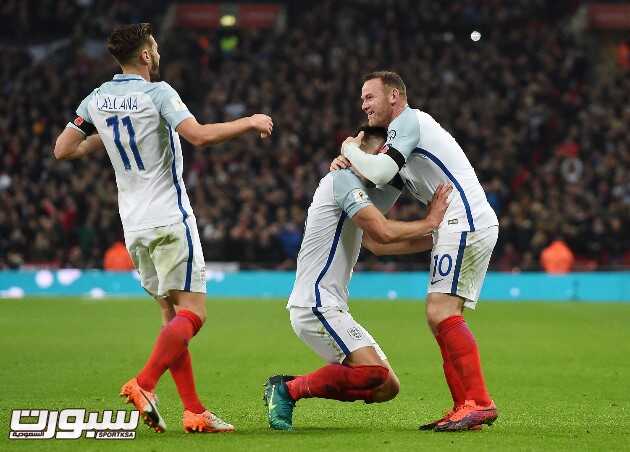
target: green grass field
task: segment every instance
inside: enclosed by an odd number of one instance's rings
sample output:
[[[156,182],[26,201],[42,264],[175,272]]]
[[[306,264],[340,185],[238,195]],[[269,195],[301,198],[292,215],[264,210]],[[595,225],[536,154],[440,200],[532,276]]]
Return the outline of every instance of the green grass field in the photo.
[[[422,302],[352,302],[353,314],[380,342],[402,382],[400,397],[389,403],[373,405],[307,399],[297,404],[294,420],[295,432],[269,431],[261,398],[264,379],[277,372],[304,373],[323,364],[293,335],[283,301],[239,300],[211,300],[208,307],[209,321],[191,345],[199,390],[206,405],[237,427],[237,433],[222,435],[190,435],[181,431],[181,407],[168,372],[158,387],[162,410],[170,429],[160,436],[140,424],[135,441],[99,441],[83,438],[79,440],[8,441],[9,420],[11,409],[45,409],[82,408],[95,410],[123,408],[117,394],[121,385],[139,369],[147,357],[159,327],[159,312],[150,300],[21,299],[0,301],[0,450],[137,450],[148,451],[209,450],[225,451],[344,450],[630,450],[630,304],[481,303],[478,311],[467,316],[481,348],[487,382],[501,413],[495,425],[480,432],[438,433],[417,431],[417,425],[436,416],[447,406],[450,398],[443,380],[439,352],[425,325]]]

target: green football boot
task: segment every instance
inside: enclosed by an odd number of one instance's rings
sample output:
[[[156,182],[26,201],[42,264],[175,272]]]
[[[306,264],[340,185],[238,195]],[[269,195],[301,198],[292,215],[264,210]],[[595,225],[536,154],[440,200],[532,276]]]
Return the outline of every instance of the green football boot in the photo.
[[[272,429],[289,431],[293,429],[292,424],[292,417],[295,401],[290,397],[286,383],[295,377],[284,375],[276,375],[269,378],[264,387],[263,399],[267,407],[268,422]]]

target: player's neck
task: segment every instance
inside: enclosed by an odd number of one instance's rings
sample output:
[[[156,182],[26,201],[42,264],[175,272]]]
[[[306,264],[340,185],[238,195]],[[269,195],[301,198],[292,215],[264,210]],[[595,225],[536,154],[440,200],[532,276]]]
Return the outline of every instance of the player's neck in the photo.
[[[405,102],[404,104],[396,105],[393,108],[391,120],[390,122],[397,118],[407,107],[409,105]]]
[[[124,74],[133,75],[138,75],[140,76],[147,81],[150,81],[150,76],[149,71],[147,67],[127,66],[123,66],[121,67],[123,75]]]

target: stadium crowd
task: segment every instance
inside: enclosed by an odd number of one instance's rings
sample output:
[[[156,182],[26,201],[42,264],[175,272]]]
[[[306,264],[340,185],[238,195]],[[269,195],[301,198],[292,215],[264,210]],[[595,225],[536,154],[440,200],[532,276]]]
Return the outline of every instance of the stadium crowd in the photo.
[[[174,87],[200,121],[217,122],[256,112],[270,113],[275,123],[273,138],[263,141],[254,135],[208,149],[194,149],[185,143],[185,180],[193,204],[207,261],[239,261],[244,268],[293,268],[311,195],[344,140],[364,119],[359,100],[362,74],[381,68],[397,70],[406,82],[410,104],[428,112],[456,137],[473,164],[501,221],[500,239],[491,266],[502,271],[540,270],[540,254],[553,240],[562,239],[576,256],[575,269],[630,268],[630,188],[630,109],[626,101],[630,79],[619,74],[604,78],[594,70],[593,56],[563,27],[572,12],[571,2],[554,2],[551,11],[544,1],[484,2],[460,1],[447,8],[441,2],[404,0],[385,3],[368,0],[339,3],[327,0],[297,12],[289,7],[286,31],[250,30],[219,31],[174,29],[156,36],[160,45],[162,78]],[[96,0],[53,2],[71,5],[49,9],[52,17],[38,17],[39,2],[13,0],[0,5],[0,17],[24,17],[2,33],[0,83],[0,268],[43,265],[85,268],[102,268],[105,251],[122,237],[113,173],[105,152],[82,161],[58,162],[52,156],[53,140],[74,114],[75,107],[91,90],[118,71],[101,44],[115,23],[148,20],[159,26],[162,2],[132,1],[103,2]],[[386,270],[427,268],[427,255],[376,259],[366,251],[360,261],[361,268]],[[58,50],[43,55],[15,39],[34,36],[29,30],[50,30],[50,40],[69,38]],[[422,217],[424,208],[405,194],[388,216],[401,220]],[[219,44],[224,33],[235,33],[239,43],[233,50]],[[475,43],[468,37],[473,29],[480,29],[483,38]]]

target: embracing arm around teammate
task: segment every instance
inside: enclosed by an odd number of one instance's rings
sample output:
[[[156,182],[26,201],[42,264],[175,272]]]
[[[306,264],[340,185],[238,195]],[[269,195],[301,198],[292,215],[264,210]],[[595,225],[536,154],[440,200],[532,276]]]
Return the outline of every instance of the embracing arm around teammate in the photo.
[[[399,221],[387,219],[374,205],[369,205],[363,208],[352,217],[352,221],[363,230],[368,239],[363,242],[372,252],[372,244],[383,245],[397,243],[396,249],[401,248],[401,241],[406,245],[414,244],[417,248],[417,241],[421,240],[424,244],[423,237],[437,229],[441,223],[449,204],[448,197],[452,190],[452,186],[444,184],[439,186],[435,193],[427,215],[424,219],[413,221]],[[393,254],[390,249],[374,246],[374,252],[378,251],[382,254]]]

